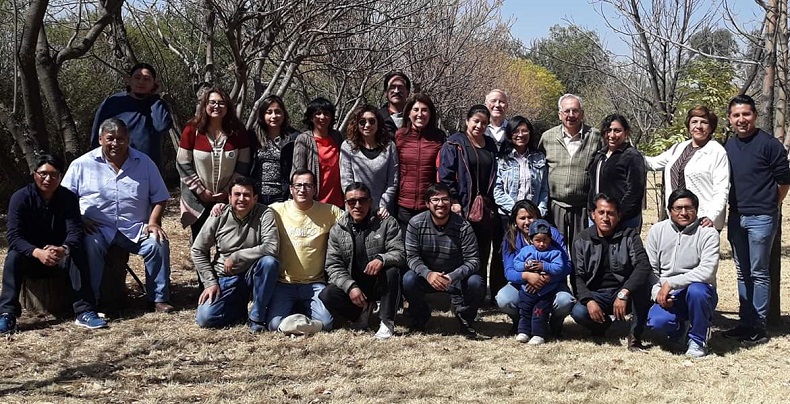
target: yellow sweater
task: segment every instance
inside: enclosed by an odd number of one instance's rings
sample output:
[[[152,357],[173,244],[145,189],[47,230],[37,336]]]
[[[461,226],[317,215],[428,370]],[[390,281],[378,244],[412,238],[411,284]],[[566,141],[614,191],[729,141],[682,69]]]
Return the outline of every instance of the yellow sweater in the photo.
[[[280,264],[280,282],[301,284],[319,282],[325,282],[325,259],[327,248],[329,231],[343,213],[338,207],[315,201],[310,209],[303,211],[297,208],[292,199],[285,202],[275,203],[269,206],[275,213],[275,218],[279,230],[280,244],[279,258]]]

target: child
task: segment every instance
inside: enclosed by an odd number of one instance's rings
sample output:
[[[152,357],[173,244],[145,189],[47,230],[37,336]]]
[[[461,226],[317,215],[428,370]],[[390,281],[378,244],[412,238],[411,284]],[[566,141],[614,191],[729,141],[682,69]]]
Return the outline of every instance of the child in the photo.
[[[529,230],[529,236],[532,244],[523,247],[513,261],[515,269],[523,271],[540,273],[544,277],[550,277],[549,282],[539,289],[535,291],[528,283],[521,287],[519,295],[519,312],[518,333],[515,339],[520,342],[527,342],[532,345],[544,344],[547,331],[549,316],[559,282],[565,278],[561,276],[567,269],[570,264],[567,253],[552,243],[550,224],[546,220],[538,219],[531,223]]]

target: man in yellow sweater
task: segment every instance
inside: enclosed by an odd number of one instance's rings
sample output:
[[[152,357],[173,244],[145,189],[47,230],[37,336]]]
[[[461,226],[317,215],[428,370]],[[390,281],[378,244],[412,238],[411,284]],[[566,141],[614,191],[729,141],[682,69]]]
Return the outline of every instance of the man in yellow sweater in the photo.
[[[308,315],[314,323],[321,325],[324,330],[330,330],[332,326],[332,317],[318,296],[326,284],[325,271],[325,259],[330,229],[342,215],[343,211],[336,206],[315,201],[315,176],[310,170],[300,169],[293,172],[290,190],[293,199],[283,202],[273,204],[269,207],[274,210],[280,239],[280,275],[269,308],[267,321],[269,329],[273,331],[278,329],[283,318],[295,313],[302,313]]]

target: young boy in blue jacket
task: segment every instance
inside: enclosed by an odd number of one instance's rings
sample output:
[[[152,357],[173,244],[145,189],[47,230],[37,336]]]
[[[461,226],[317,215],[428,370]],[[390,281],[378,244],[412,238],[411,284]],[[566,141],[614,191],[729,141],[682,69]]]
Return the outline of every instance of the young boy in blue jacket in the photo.
[[[547,221],[540,219],[534,221],[529,227],[529,235],[532,244],[523,247],[514,259],[514,268],[521,271],[528,271],[550,276],[551,281],[538,290],[533,290],[527,285],[522,286],[519,293],[519,319],[516,340],[520,342],[526,342],[531,345],[544,344],[548,328],[549,315],[558,285],[559,280],[564,279],[561,275],[568,272],[570,264],[566,252],[552,244],[551,227]]]

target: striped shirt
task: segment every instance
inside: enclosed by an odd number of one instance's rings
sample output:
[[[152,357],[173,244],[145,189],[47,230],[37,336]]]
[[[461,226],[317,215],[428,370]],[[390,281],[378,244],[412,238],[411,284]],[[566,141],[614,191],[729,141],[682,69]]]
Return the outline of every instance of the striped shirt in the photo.
[[[478,272],[480,264],[476,238],[471,225],[458,214],[450,213],[450,221],[442,228],[438,228],[433,222],[430,211],[426,211],[412,217],[408,224],[405,242],[406,253],[408,268],[427,279],[428,272],[437,272],[447,274],[453,282],[463,280]]]

